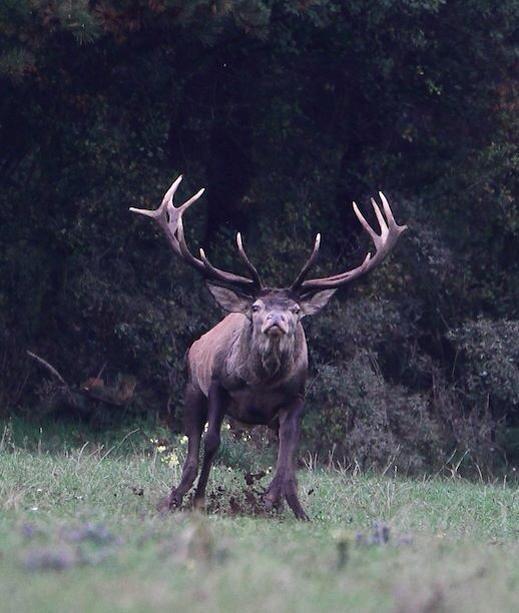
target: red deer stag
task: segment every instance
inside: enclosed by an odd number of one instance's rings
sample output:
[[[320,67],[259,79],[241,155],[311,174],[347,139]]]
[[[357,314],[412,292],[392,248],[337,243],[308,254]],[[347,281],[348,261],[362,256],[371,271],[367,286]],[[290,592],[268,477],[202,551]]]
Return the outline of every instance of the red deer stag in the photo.
[[[382,208],[372,199],[372,205],[380,227],[380,235],[375,232],[353,202],[354,212],[374,244],[374,254],[369,253],[358,267],[329,277],[306,279],[316,260],[320,245],[320,234],[316,236],[312,253],[291,286],[286,288],[269,288],[264,286],[256,268],[247,257],[239,232],[237,236],[238,252],[250,276],[246,277],[222,270],[211,263],[201,248],[197,258],[187,247],[183,227],[183,214],[204,193],[203,189],[176,208],[172,199],[181,181],[181,175],[171,186],[157,210],[129,209],[134,212],[154,219],[162,229],[174,253],[204,276],[215,300],[228,314],[214,327],[192,344],[187,354],[188,378],[185,394],[185,430],[188,437],[188,451],[179,484],[162,503],[162,508],[170,509],[179,507],[185,494],[190,490],[198,474],[200,445],[205,426],[203,461],[194,499],[195,506],[203,508],[206,487],[213,459],[219,447],[221,425],[226,414],[244,423],[269,425],[279,431],[279,448],[275,474],[265,494],[265,506],[269,508],[280,505],[284,497],[298,519],[308,519],[298,499],[294,458],[298,441],[307,374],[307,345],[301,320],[320,311],[339,287],[363,275],[377,266],[391,250],[406,227],[397,225],[385,196],[380,192]]]

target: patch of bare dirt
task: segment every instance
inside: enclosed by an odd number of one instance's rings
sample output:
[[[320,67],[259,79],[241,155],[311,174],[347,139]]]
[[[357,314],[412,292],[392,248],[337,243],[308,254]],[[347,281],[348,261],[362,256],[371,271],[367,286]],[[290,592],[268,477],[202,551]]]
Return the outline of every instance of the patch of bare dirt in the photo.
[[[237,516],[241,515],[262,517],[275,515],[276,511],[268,510],[265,506],[264,500],[265,486],[261,481],[268,475],[264,470],[257,473],[246,473],[240,477],[233,477],[230,486],[218,485],[207,494],[206,508],[208,512],[222,514],[230,516]]]

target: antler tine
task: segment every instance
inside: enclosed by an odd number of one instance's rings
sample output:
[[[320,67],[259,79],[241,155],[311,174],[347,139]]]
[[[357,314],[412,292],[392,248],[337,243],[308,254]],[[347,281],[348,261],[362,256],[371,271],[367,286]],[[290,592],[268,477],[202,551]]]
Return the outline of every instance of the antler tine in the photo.
[[[137,207],[131,207],[128,209],[132,212],[155,219],[163,217],[168,207],[168,205],[173,206],[172,203],[173,197],[183,177],[182,175],[179,175],[172,184],[165,194],[162,200],[161,204],[157,209],[153,210],[136,208]]]
[[[190,251],[187,245],[184,232],[183,225],[182,217],[180,215],[178,219],[177,229],[177,233],[178,241],[180,252],[182,256],[186,261],[197,269],[203,272],[205,271],[205,267],[203,262],[194,256]]]
[[[386,197],[381,190],[380,192],[379,190],[379,196],[382,202],[385,214],[390,226],[397,226],[396,222],[393,215],[389,204]],[[402,225],[404,226],[399,226],[407,229],[407,225]]]
[[[360,222],[366,232],[370,235],[371,239],[375,242],[378,236],[369,224],[363,215],[355,202],[353,202],[352,207],[357,218]]]
[[[251,274],[255,284],[259,289],[263,286],[261,278],[256,268],[252,263],[248,257],[244,249],[241,233],[239,231],[236,236],[236,241],[238,249],[239,254],[248,269]]]
[[[195,202],[202,196],[205,191],[205,188],[201,188],[198,192],[181,205],[177,207],[173,207],[172,200],[167,203],[168,209],[168,213],[171,207],[181,215]]]
[[[166,204],[172,204],[174,196],[183,178],[182,174],[177,177],[177,178],[172,184],[165,194],[161,203],[161,207]]]
[[[256,270],[252,279],[216,268],[209,262],[205,256],[200,260],[191,253],[186,243],[182,218],[187,209],[203,195],[205,188],[201,189],[182,204],[174,207],[173,200],[174,196],[182,179],[181,174],[172,184],[165,194],[159,207],[154,210],[141,209],[130,206],[130,211],[154,219],[161,228],[174,252],[207,278],[222,283],[248,289],[262,287]],[[252,263],[249,268],[252,274]]]
[[[160,227],[164,233],[173,250],[177,255],[181,255],[176,234],[179,219],[188,207],[201,197],[205,190],[203,189],[198,192],[184,203],[176,208],[173,204],[173,198],[182,180],[183,176],[179,175],[164,195],[160,206],[154,210],[143,209],[130,207],[130,211],[154,219]]]
[[[385,220],[379,207],[374,198],[371,198],[370,200],[378,221],[380,229],[382,233],[383,234],[387,232],[388,232],[388,225]]]
[[[384,213],[373,198],[371,202],[380,227],[380,234],[376,233],[366,220],[354,201],[353,209],[356,216],[364,229],[369,235],[375,247],[374,255],[368,252],[361,265],[355,268],[333,276],[307,280],[300,283],[297,288],[304,292],[336,288],[370,271],[385,258],[395,245],[400,235],[407,229],[406,225],[399,226],[395,220],[389,204],[383,193],[379,192]]]
[[[238,285],[247,290],[256,289],[261,289],[262,285],[258,285],[255,279],[250,279],[230,272],[224,271],[216,267],[210,262],[205,253],[204,249],[200,248],[199,251],[201,259],[206,269],[214,280],[230,285],[238,284]]]
[[[210,262],[205,253],[204,249],[200,248],[199,251],[201,259],[208,273],[210,273],[210,277],[215,280],[230,285],[237,284],[242,286],[245,284],[245,288],[250,290],[252,286],[256,286],[254,281],[233,273],[224,271],[216,267]]]
[[[205,278],[229,285],[236,285],[243,289],[250,289],[256,287],[255,280],[222,270],[212,265],[205,254],[204,250],[200,248],[200,253],[201,259],[196,258],[190,251],[186,243],[182,219],[181,215],[178,220],[178,225],[177,232],[180,251],[183,258],[191,265],[204,274]]]
[[[166,206],[167,215],[164,215],[164,221],[160,224],[163,228],[169,241],[172,245],[174,251],[179,255],[181,255],[180,248],[176,234],[183,215],[189,207],[193,204],[202,196],[206,188],[202,188],[184,203],[177,207],[174,206],[172,200],[167,201]],[[163,225],[165,222],[165,228]]]
[[[315,238],[313,249],[311,254],[299,273],[292,285],[290,290],[294,291],[298,289],[302,284],[306,276],[314,265],[318,257],[321,241],[321,235],[322,234],[318,233]]]

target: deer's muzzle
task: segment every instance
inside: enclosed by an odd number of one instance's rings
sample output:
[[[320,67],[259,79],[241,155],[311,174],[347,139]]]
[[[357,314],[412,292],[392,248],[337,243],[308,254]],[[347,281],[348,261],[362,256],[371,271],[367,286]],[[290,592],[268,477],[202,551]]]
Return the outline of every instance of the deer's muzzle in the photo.
[[[262,333],[273,336],[281,336],[288,333],[288,325],[285,318],[280,314],[273,313],[267,316],[264,323],[262,327]]]

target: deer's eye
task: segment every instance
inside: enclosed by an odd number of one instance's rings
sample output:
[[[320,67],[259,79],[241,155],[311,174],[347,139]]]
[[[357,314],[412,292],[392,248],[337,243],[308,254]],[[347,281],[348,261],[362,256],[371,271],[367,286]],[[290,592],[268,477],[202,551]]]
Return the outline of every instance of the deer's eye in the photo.
[[[299,314],[301,310],[299,306],[297,305],[295,305],[295,306],[291,308],[292,314],[293,312],[296,316],[297,315]]]
[[[255,313],[260,311],[261,307],[259,304],[253,304],[251,308],[252,312],[256,312]]]

